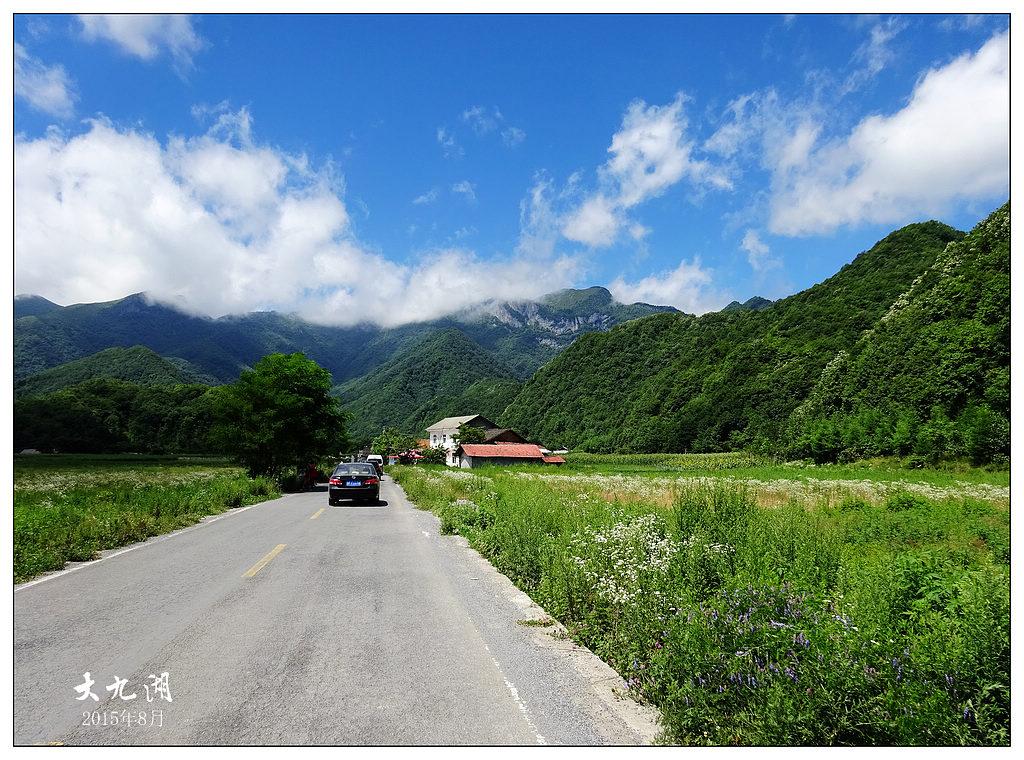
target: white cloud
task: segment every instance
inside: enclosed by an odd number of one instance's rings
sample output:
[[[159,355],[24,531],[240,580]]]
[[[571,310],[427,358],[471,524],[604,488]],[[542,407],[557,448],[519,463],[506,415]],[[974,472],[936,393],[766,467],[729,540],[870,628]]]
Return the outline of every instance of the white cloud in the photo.
[[[484,135],[497,129],[502,117],[497,108],[493,109],[493,113],[489,113],[483,106],[473,106],[462,113],[462,120],[469,123],[477,135]]]
[[[617,209],[615,202],[601,195],[597,195],[588,199],[566,219],[562,234],[568,239],[594,247],[612,245],[625,221]]]
[[[508,148],[516,147],[525,140],[526,134],[521,128],[514,126],[506,126],[505,117],[497,107],[487,108],[478,104],[465,110],[461,116],[462,120],[470,125],[476,135],[482,137],[493,132],[499,131],[503,142]]]
[[[979,26],[989,20],[988,14],[956,14],[947,17],[939,22],[938,28],[947,32],[958,32],[972,29]]]
[[[769,257],[770,251],[770,247],[761,241],[758,234],[755,230],[747,230],[740,247],[748,253],[748,261],[754,270],[760,272],[780,266],[781,262],[779,260]]]
[[[890,17],[873,25],[868,38],[854,53],[853,62],[859,66],[847,79],[842,89],[842,95],[860,88],[879,74],[895,56],[890,43],[906,28],[906,21],[898,17]]]
[[[723,298],[711,288],[712,272],[701,268],[700,258],[695,258],[692,262],[681,260],[677,269],[646,277],[635,283],[627,283],[621,275],[607,286],[615,299],[623,303],[643,302],[660,305],[671,305],[687,313],[702,314],[719,308]]]
[[[42,295],[60,303],[108,301],[141,291],[194,312],[213,316],[272,308],[326,323],[350,324],[366,320],[388,325],[439,316],[478,300],[481,292],[501,298],[532,297],[573,283],[581,268],[578,259],[541,250],[516,253],[500,260],[485,260],[463,249],[420,252],[415,265],[397,263],[361,244],[354,236],[341,192],[343,184],[330,165],[312,168],[305,156],[287,154],[254,141],[247,112],[224,113],[208,133],[192,137],[172,137],[163,144],[152,136],[96,119],[86,133],[70,138],[54,130],[37,139],[15,139],[14,291]]]
[[[630,226],[629,233],[632,238],[636,241],[640,241],[650,233],[650,229],[639,223],[635,223]]]
[[[64,67],[60,65],[47,66],[29,54],[22,45],[14,43],[14,96],[24,99],[33,109],[58,118],[70,118],[74,112],[74,104],[77,99],[72,83]]]
[[[510,127],[502,130],[501,134],[505,145],[509,147],[515,147],[521,144],[526,139],[526,134],[524,130],[516,127]]]
[[[437,188],[432,188],[431,190],[417,197],[412,201],[414,205],[423,205],[430,204],[436,201],[438,197],[438,192]]]
[[[358,282],[324,292],[310,301],[303,315],[312,320],[327,323],[365,319],[384,325],[394,325],[409,321],[430,319],[478,304],[484,292],[489,299],[508,300],[538,297],[554,289],[570,286],[579,272],[579,262],[568,255],[549,260],[513,258],[498,262],[482,260],[471,251],[459,248],[449,248],[422,254],[416,266],[397,265],[377,261],[374,279],[364,285]],[[349,272],[351,267],[339,257],[339,263]],[[351,315],[345,320],[339,320],[339,315]]]
[[[685,138],[687,123],[683,109],[684,98],[679,94],[673,103],[665,106],[647,106],[643,101],[635,101],[629,106],[620,130],[613,137],[609,151],[612,155],[602,170],[617,186],[616,204],[624,208],[629,208],[658,195],[687,175],[699,181],[708,171],[709,164],[691,159],[693,144]]]
[[[473,203],[477,201],[475,190],[475,186],[467,180],[464,180],[452,185],[451,190],[455,193],[464,197],[466,201]]]
[[[779,149],[775,167],[776,172],[785,172],[795,167],[799,167],[807,164],[810,153],[821,131],[820,126],[809,122],[803,122],[797,126],[793,133],[779,143]]]
[[[193,54],[200,51],[205,43],[192,27],[191,17],[183,15],[122,14],[82,15],[78,17],[82,25],[85,38],[91,41],[102,39],[113,42],[126,52],[145,60],[152,60],[165,50],[171,54],[177,64],[186,68],[191,67]]]
[[[703,149],[725,157],[729,157],[735,154],[752,133],[752,125],[743,118],[748,105],[755,97],[750,94],[738,97],[730,102],[726,110],[732,116],[732,121],[719,128],[703,145]]]
[[[437,141],[441,146],[445,157],[461,157],[465,151],[456,143],[454,136],[450,133],[446,127],[438,127],[437,132]]]
[[[1009,193],[1009,38],[1006,32],[996,35],[974,54],[965,54],[942,68],[930,70],[919,80],[906,107],[890,116],[874,115],[863,120],[844,138],[821,142],[818,133],[806,126],[795,132],[774,171],[770,230],[776,234],[799,235],[828,233],[845,224],[900,222],[913,214],[941,216],[955,199],[999,200]]]
[[[520,201],[520,239],[516,250],[526,255],[545,257],[553,255],[563,222],[552,208],[550,197],[553,183],[543,172],[535,174],[534,183],[527,196]]]
[[[727,189],[732,186],[727,177],[708,162],[693,158],[694,143],[686,136],[687,122],[683,108],[685,98],[680,93],[672,103],[664,106],[649,106],[638,100],[630,104],[618,132],[614,134],[608,152],[612,155],[599,170],[601,189],[587,198],[573,211],[566,215],[563,233],[566,238],[592,246],[606,246],[614,242],[622,228],[631,223],[626,212],[652,198],[660,196],[670,187],[687,177],[695,186]]]

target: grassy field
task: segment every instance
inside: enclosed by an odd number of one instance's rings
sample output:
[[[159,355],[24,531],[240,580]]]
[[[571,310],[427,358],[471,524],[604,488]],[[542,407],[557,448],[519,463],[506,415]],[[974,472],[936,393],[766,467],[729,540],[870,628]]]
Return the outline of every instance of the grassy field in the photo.
[[[461,471],[437,466],[388,468],[416,504],[439,514],[443,532],[464,534],[478,550],[565,626],[567,634],[605,659],[620,673],[622,695],[656,705],[663,715],[665,743],[701,745],[1009,745],[1010,508],[1008,472],[903,469],[892,463],[820,467],[785,465],[742,455],[635,456],[570,457],[567,466]],[[204,516],[278,495],[274,482],[250,479],[224,461],[132,456],[16,456],[14,464],[14,570],[16,583],[109,549],[195,523]]]
[[[118,455],[15,455],[14,460],[14,583],[24,582],[41,573],[63,568],[67,562],[93,559],[99,551],[129,544],[199,522],[202,517],[279,495],[276,484],[266,479],[249,480],[240,469],[229,466],[225,461],[194,458]]]
[[[390,472],[418,506],[438,513],[443,531],[460,534],[566,627],[568,635],[600,655],[621,674],[623,694],[656,705],[662,713],[666,743],[702,745],[1009,745],[1010,561],[1009,476],[1004,472],[907,471],[891,466],[801,467],[716,455],[685,461],[571,457],[564,468],[449,470],[442,467],[393,467]]]

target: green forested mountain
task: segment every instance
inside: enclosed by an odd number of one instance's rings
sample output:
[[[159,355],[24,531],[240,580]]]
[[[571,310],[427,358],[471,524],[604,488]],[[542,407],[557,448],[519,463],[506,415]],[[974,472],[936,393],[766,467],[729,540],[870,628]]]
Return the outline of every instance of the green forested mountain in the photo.
[[[385,329],[370,325],[332,329],[270,312],[215,319],[196,318],[136,296],[109,303],[60,307],[40,299],[17,299],[15,330],[15,446],[69,450],[203,450],[213,390],[189,383],[204,371],[208,383],[233,382],[241,370],[268,353],[301,351],[331,372],[356,441],[367,441],[389,426],[414,435],[442,417],[479,413],[546,446],[599,451],[673,452],[753,449],[826,462],[882,454],[913,455],[927,461],[955,455],[980,462],[1005,461],[1009,451],[1009,204],[966,235],[935,221],[896,230],[824,282],[773,304],[759,297],[698,318],[659,306],[616,304],[604,288],[562,291],[536,301],[484,304],[438,321]],[[135,348],[110,350],[110,342]]]
[[[14,306],[14,318],[17,319],[27,316],[36,316],[61,309],[62,307],[42,297],[30,295],[20,295],[15,297]]]
[[[755,296],[742,303],[734,301],[724,307],[723,311],[743,309],[762,310],[772,305],[773,301],[757,296]]]
[[[221,383],[229,383],[267,354],[301,352],[329,371],[337,384],[362,376],[442,329],[457,328],[516,372],[517,379],[524,380],[582,333],[605,329],[626,320],[667,310],[671,307],[616,303],[605,288],[593,288],[582,291],[563,291],[538,301],[490,302],[441,319],[387,328],[366,324],[344,327],[320,325],[275,312],[260,312],[214,319],[189,315],[138,294],[110,302],[61,307],[40,298],[20,296],[15,301],[14,346],[14,377],[16,381],[113,347],[144,346],[173,361],[185,362]]]
[[[112,348],[101,351],[89,357],[73,361],[55,368],[41,372],[17,382],[14,389],[15,397],[44,394],[65,388],[93,378],[117,379],[135,383],[172,386],[179,384],[216,384],[214,378],[194,370],[185,362],[173,362],[142,346],[134,346],[130,348]]]
[[[625,304],[616,302],[609,291],[601,286],[580,290],[568,289],[555,292],[534,301],[498,302],[492,300],[458,313],[436,325],[456,327],[514,371],[524,381],[582,334],[609,329],[616,324],[657,313],[677,311],[673,307],[651,305],[643,303]]]
[[[453,396],[439,395],[422,405],[417,411],[406,428],[410,433],[418,435],[428,426],[444,418],[474,414],[479,414],[491,420],[497,419],[514,399],[522,387],[521,381],[488,377],[476,381],[461,393]]]
[[[1009,456],[1010,380],[1010,217],[1008,203],[980,224],[963,240],[950,244],[861,338],[848,349],[835,354],[805,402],[795,411],[788,433],[794,452],[824,461],[841,456],[861,456],[879,451],[901,454],[915,453],[932,458],[952,454],[983,462]]]
[[[276,313],[257,313],[213,319],[190,315],[165,305],[151,302],[141,293],[111,302],[75,305],[14,320],[14,376],[16,381],[112,347],[144,346],[167,358],[184,360],[221,383],[234,382],[242,370],[250,367],[265,355],[277,352],[287,353],[303,350],[309,357],[331,371],[335,378],[358,376],[373,366],[371,356],[364,348],[366,341],[380,332],[376,327],[358,326],[344,329],[328,328]]]
[[[344,409],[354,415],[350,425],[350,433],[355,440],[370,440],[386,426],[416,434],[440,418],[461,414],[500,414],[521,387],[515,372],[496,359],[458,329],[448,328],[439,331],[415,346],[402,352],[364,377],[349,381],[336,389]]]
[[[709,451],[755,447],[774,451],[786,446],[791,416],[819,384],[824,368],[842,351],[848,351],[889,312],[891,306],[934,262],[949,243],[961,239],[964,234],[937,222],[910,225],[889,235],[826,281],[761,310],[737,309],[694,317],[682,314],[662,314],[623,324],[603,333],[586,334],[539,371],[526,384],[499,422],[547,445],[602,451]]]
[[[311,324],[295,317],[269,312],[212,319],[192,316],[165,305],[153,303],[141,294],[111,302],[61,307],[42,298],[25,296],[15,298],[14,367],[17,395],[43,394],[41,398],[16,405],[15,433],[21,447],[66,450],[151,450],[156,444],[137,431],[130,436],[120,416],[131,415],[135,402],[117,409],[118,419],[112,417],[107,397],[112,394],[123,401],[130,395],[124,387],[111,385],[77,387],[84,379],[111,378],[143,384],[137,391],[143,397],[155,393],[147,384],[204,382],[213,385],[237,381],[240,372],[268,354],[301,351],[331,373],[337,390],[358,379],[344,395],[355,415],[353,433],[371,438],[386,424],[414,434],[441,417],[479,412],[496,418],[513,399],[525,379],[579,335],[671,307],[617,304],[605,288],[593,288],[583,291],[562,291],[539,301],[489,302],[443,319],[388,328],[366,324],[343,328]]]

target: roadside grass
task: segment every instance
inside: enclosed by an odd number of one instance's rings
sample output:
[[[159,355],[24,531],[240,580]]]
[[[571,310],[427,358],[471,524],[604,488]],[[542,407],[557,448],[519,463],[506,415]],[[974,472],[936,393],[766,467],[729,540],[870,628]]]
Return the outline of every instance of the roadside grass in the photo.
[[[249,479],[241,469],[230,467],[222,460],[203,460],[169,457],[44,455],[14,456],[13,539],[14,583],[24,582],[41,573],[62,569],[67,562],[91,560],[102,550],[116,548],[194,524],[205,516],[281,495],[275,483],[267,479]]]
[[[896,478],[854,466],[801,478],[801,468],[676,473],[672,476],[616,472],[607,462],[602,473],[536,467],[451,470],[439,466],[394,467],[389,471],[415,504],[439,514],[442,532],[460,534],[567,629],[572,638],[600,656],[622,676],[621,693],[660,708],[666,743],[694,745],[931,745],[1009,745],[1010,600],[1008,487],[981,477],[960,481],[942,473],[916,472]]]
[[[713,474],[717,476],[759,480],[787,479],[792,480],[857,480],[866,478],[876,482],[904,482],[928,484],[940,487],[953,485],[978,484],[1009,488],[1010,472],[1008,468],[978,468],[962,462],[949,463],[939,468],[908,468],[905,459],[880,458],[847,464],[816,465],[809,462],[780,462],[776,458],[740,453],[700,454],[604,454],[570,453],[563,456],[567,464],[557,470],[575,474],[620,474],[660,476],[682,474],[686,475]]]
[[[596,454],[581,452],[571,452],[563,456],[568,466],[575,470],[598,470],[610,468],[618,472],[651,470],[709,471],[719,471],[742,468],[756,468],[776,463],[776,458],[747,453],[679,454]]]

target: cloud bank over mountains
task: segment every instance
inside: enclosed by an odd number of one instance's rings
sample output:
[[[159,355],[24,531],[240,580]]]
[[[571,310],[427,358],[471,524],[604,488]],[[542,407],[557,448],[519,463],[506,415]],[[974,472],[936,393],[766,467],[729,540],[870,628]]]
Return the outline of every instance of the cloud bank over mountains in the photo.
[[[915,214],[939,218],[954,203],[1009,195],[1009,34],[999,32],[980,47],[921,73],[898,111],[865,115],[845,130],[832,125],[830,109],[886,66],[900,26],[878,23],[854,58],[857,72],[811,96],[788,96],[773,89],[737,94],[718,115],[682,91],[663,104],[633,100],[625,109],[603,155],[567,177],[539,165],[532,186],[523,188],[518,211],[520,234],[500,251],[453,246],[421,251],[411,260],[361,238],[351,218],[346,177],[330,158],[320,160],[261,141],[259,127],[246,107],[198,108],[195,115],[211,125],[190,135],[160,135],[95,114],[80,114],[74,78],[62,65],[45,63],[20,44],[14,47],[15,95],[21,105],[61,120],[84,119],[85,129],[54,125],[43,136],[15,136],[15,289],[67,303],[107,300],[142,291],[197,313],[214,315],[265,309],[293,312],[317,322],[341,324],[369,321],[390,325],[447,314],[486,297],[513,300],[580,284],[604,284],[622,302],[644,301],[698,313],[720,308],[735,297],[715,276],[715,267],[680,239],[678,265],[632,278],[623,273],[604,283],[585,282],[602,250],[626,239],[641,247],[653,230],[642,210],[671,191],[692,199],[741,193],[751,200],[735,221],[743,240],[734,249],[756,274],[784,268],[785,239],[828,234],[843,226],[897,222]],[[184,16],[82,17],[79,32],[86,40],[114,45],[126,55],[150,62],[165,57],[185,77],[209,45]],[[469,105],[454,120],[513,151],[535,137],[492,106]],[[444,197],[477,207],[478,185],[465,179],[407,193],[411,205],[428,208]],[[452,130],[436,126],[436,147],[456,161],[463,152]]]

